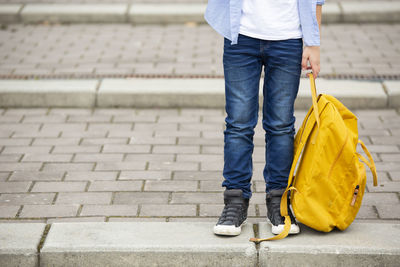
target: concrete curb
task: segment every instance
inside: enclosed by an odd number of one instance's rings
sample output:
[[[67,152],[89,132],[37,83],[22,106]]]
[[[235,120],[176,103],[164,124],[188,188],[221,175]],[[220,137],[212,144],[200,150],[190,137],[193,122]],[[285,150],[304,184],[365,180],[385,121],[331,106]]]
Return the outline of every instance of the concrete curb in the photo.
[[[262,242],[259,251],[259,266],[320,266],[322,262],[324,266],[398,266],[400,259],[400,225],[390,224],[383,226],[378,224],[362,223],[354,223],[345,231],[334,230],[330,233],[321,233],[300,224],[302,234],[282,240],[271,242]],[[259,223],[260,238],[267,238],[273,236],[267,223]]]
[[[56,23],[133,23],[137,24],[150,23],[177,23],[192,22],[205,23],[204,16],[204,12],[206,8],[206,4],[169,3],[161,4],[145,4],[141,3],[123,4],[88,4],[84,3],[80,4],[42,4],[35,3],[31,4],[0,4],[0,23],[15,23],[19,22],[30,23],[42,22],[44,21]],[[400,22],[400,2],[387,1],[361,2],[348,2],[344,1],[339,3],[325,3],[323,10],[323,23],[357,23],[364,22],[377,23]]]
[[[0,223],[0,266],[39,266],[38,252],[37,248],[45,229],[46,224],[42,223],[23,224],[13,223]]]
[[[225,92],[223,79],[155,79],[135,78],[119,79],[105,78],[107,79],[73,80],[0,80],[0,107],[142,107],[150,107],[169,108],[184,107],[225,108]],[[330,94],[337,98],[350,109],[355,108],[359,109],[390,108],[400,107],[400,81],[373,82],[348,80],[332,80],[317,78],[317,93]],[[302,78],[300,82],[299,91],[295,104],[295,108],[302,109],[308,109],[311,105],[311,93],[308,79]],[[260,108],[262,107],[262,82],[261,80],[259,96]]]
[[[379,223],[353,223],[345,232],[335,231],[328,233],[320,233],[306,227],[301,227],[302,233],[294,237],[289,237],[283,240],[270,242],[262,242],[258,248],[248,239],[254,236],[253,224],[243,226],[241,235],[234,237],[215,236],[212,232],[213,223],[208,222],[76,222],[74,223],[55,223],[49,224],[50,229],[47,233],[44,223],[4,223],[0,224],[0,266],[150,266],[270,266],[320,266],[322,261],[326,266],[396,266],[400,260],[400,226],[396,224],[385,224],[385,228]],[[258,223],[259,237],[271,237],[270,226],[265,223]]]

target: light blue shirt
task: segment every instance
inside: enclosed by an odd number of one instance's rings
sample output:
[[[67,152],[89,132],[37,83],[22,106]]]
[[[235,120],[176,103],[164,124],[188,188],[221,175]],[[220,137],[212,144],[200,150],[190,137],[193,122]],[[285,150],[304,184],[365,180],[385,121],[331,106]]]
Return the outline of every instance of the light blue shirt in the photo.
[[[232,45],[237,43],[239,32],[242,9],[242,4],[243,0],[209,0],[204,17],[208,24],[221,35],[230,40]],[[316,5],[323,5],[326,0],[298,0],[298,6],[301,29],[305,46],[320,46],[320,36],[318,24],[316,16]]]

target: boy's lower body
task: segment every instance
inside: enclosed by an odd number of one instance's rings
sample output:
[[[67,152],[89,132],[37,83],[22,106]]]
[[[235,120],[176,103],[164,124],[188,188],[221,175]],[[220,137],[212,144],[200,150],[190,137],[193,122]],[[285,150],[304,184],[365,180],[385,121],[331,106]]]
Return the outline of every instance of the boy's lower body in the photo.
[[[226,128],[224,132],[224,164],[223,175],[225,179],[221,185],[227,188],[224,193],[224,200],[225,206],[220,218],[214,228],[214,233],[224,235],[235,235],[240,234],[241,226],[246,222],[248,205],[252,195],[251,188],[251,181],[253,170],[252,154],[254,147],[253,139],[254,129],[258,122],[259,102],[259,84],[263,66],[265,71],[263,87],[262,125],[265,132],[266,149],[265,154],[265,166],[263,172],[266,186],[265,190],[268,213],[268,218],[272,225],[272,233],[277,234],[283,230],[283,219],[280,215],[280,199],[287,185],[288,177],[293,159],[293,146],[295,131],[294,103],[297,96],[301,72],[301,66],[303,43],[301,38],[275,41],[257,39],[239,34],[238,43],[231,46],[231,41],[225,38],[223,60],[225,82],[226,114]],[[297,224],[293,223],[290,233],[299,233]],[[293,222],[295,222],[293,215],[289,212]]]

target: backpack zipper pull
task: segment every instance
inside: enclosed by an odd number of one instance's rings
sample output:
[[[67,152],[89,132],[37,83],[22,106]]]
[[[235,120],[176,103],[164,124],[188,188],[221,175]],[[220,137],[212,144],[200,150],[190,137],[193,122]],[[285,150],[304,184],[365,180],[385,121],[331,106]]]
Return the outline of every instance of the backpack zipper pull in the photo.
[[[359,190],[359,185],[357,185],[354,191],[352,202],[351,201],[351,206],[354,206],[356,201]]]

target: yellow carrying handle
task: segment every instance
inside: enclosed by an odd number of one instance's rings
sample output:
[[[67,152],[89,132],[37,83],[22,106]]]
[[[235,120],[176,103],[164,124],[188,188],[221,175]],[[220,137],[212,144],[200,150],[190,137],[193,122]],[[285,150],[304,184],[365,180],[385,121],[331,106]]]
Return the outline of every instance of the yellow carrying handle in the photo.
[[[309,76],[311,89],[312,102],[314,113],[315,118],[317,123],[317,128],[316,133],[314,136],[314,137],[311,142],[313,144],[315,144],[315,141],[319,131],[320,125],[319,113],[317,101],[317,96],[315,80],[313,74],[311,73],[313,72],[307,74],[308,78]]]
[[[280,208],[281,214],[285,219],[285,223],[283,231],[279,234],[271,238],[267,238],[263,239],[259,238],[250,238],[250,241],[257,243],[264,241],[280,240],[288,236],[291,226],[291,220],[288,214],[288,191],[297,189],[295,187],[291,186],[293,181],[295,168],[301,153],[303,146],[306,144],[300,140],[300,144],[295,153],[290,172],[288,179],[288,185],[285,191],[282,196]],[[313,105],[313,109],[318,128],[313,140],[312,141],[313,145],[315,142],[315,137],[317,136],[320,124],[319,114],[317,102],[316,90],[315,81],[312,73],[309,73],[308,76],[310,79],[311,90]]]
[[[358,143],[360,143],[362,148],[369,159],[369,161],[364,157],[360,154],[356,152],[357,156],[369,167],[372,173],[373,177],[373,185],[376,186],[377,186],[377,174],[375,164],[372,157],[370,153],[366,147],[362,140],[360,140],[359,138]]]

